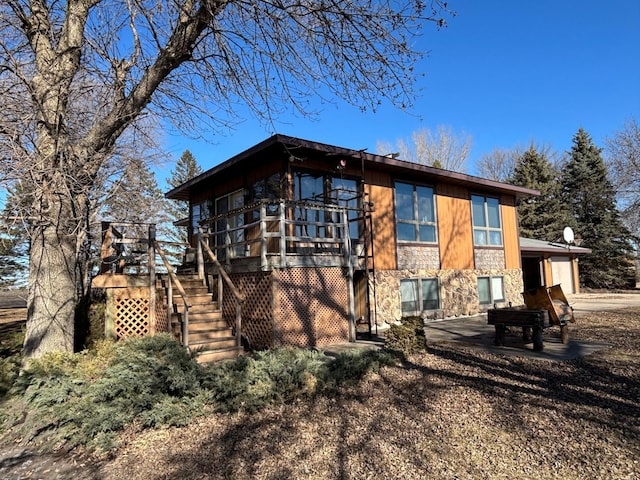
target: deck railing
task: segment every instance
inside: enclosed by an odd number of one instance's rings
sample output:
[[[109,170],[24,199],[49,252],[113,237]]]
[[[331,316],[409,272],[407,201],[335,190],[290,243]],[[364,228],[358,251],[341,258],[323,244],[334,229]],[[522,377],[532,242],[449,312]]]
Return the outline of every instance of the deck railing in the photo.
[[[170,322],[173,311],[174,288],[177,289],[182,299],[183,314],[181,320],[181,332],[183,345],[189,347],[189,310],[191,303],[186,292],[164,247],[171,246],[184,248],[190,245],[178,242],[157,241],[155,224],[150,224],[119,222],[102,222],[101,264],[100,274],[110,273],[117,275],[149,276],[149,322],[154,332],[156,300],[156,266],[160,267],[165,269],[167,273],[167,318]],[[235,322],[237,345],[241,346],[241,306],[244,299],[209,247],[205,244],[205,250],[209,261],[218,267],[220,281],[217,286],[211,285],[211,289],[218,289],[217,295],[220,309],[222,304],[222,280],[226,283],[236,300],[236,317]],[[204,270],[199,270],[199,278],[204,279]],[[156,265],[157,257],[161,260]],[[205,262],[200,262],[202,268]]]
[[[254,258],[262,269],[279,268],[296,265],[309,261],[314,262],[333,261],[345,266],[343,262],[351,262],[353,257],[361,254],[357,249],[363,247],[359,237],[353,233],[355,219],[349,217],[349,208],[316,202],[264,200],[214,216],[201,222],[208,240],[208,245],[220,261],[229,264],[236,258]]]

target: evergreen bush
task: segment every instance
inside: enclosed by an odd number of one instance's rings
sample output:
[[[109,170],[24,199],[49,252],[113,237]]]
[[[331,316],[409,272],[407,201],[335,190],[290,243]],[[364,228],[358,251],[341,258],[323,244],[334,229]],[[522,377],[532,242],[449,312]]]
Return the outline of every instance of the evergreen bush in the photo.
[[[22,359],[21,351],[24,340],[24,331],[6,334],[0,338],[0,398],[5,397],[12,387],[15,381],[18,376]]]
[[[387,332],[385,336],[385,348],[399,352],[404,355],[411,355],[420,352],[424,352],[427,348],[427,344],[424,327],[424,322],[421,317],[415,316],[402,318],[400,324],[392,325]]]
[[[29,411],[28,419],[23,425],[23,434],[31,436],[42,435],[45,440],[70,447],[81,445],[107,450],[115,446],[118,432],[129,426],[139,428],[186,425],[195,417],[214,410],[219,412],[256,411],[268,405],[286,403],[320,394],[334,394],[340,385],[358,381],[367,373],[395,363],[397,359],[389,352],[364,350],[345,352],[332,359],[315,350],[281,348],[240,357],[231,361],[201,367],[185,349],[167,334],[116,341],[104,340],[96,343],[95,348],[78,353],[52,353],[30,362],[13,386],[14,399],[23,403],[18,413]],[[8,426],[13,420],[5,415],[0,419]]]

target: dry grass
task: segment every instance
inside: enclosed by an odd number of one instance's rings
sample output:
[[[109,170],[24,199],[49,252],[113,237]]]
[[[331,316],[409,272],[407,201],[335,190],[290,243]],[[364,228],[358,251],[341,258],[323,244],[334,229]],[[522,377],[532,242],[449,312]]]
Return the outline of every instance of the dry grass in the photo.
[[[127,446],[96,467],[72,465],[78,457],[58,457],[52,472],[72,472],[75,477],[109,480],[132,479],[190,479],[223,478],[243,479],[354,478],[439,478],[634,479],[640,477],[640,308],[584,315],[571,333],[574,340],[609,342],[612,347],[572,362],[557,362],[493,355],[458,346],[430,344],[428,353],[415,355],[402,365],[384,368],[380,374],[370,375],[356,387],[342,388],[337,395],[267,409],[254,414],[210,415],[187,427],[123,434]],[[0,461],[0,474],[30,474],[28,469],[3,469]],[[65,478],[57,476],[38,474],[38,478]]]

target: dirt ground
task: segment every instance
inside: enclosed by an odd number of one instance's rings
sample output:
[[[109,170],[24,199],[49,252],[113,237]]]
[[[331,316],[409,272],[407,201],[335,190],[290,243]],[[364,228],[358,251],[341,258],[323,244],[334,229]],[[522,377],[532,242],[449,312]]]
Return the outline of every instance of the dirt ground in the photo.
[[[608,342],[611,346],[589,356],[562,362],[501,355],[465,348],[464,344],[430,342],[428,352],[411,357],[406,363],[370,375],[357,386],[343,388],[338,395],[269,408],[254,414],[212,415],[201,418],[189,426],[122,434],[123,447],[107,458],[76,452],[40,454],[35,446],[23,440],[0,449],[0,478],[53,480],[70,478],[107,480],[136,479],[341,479],[382,478],[503,479],[522,478],[553,479],[640,479],[640,307],[582,314],[571,335],[578,341]]]

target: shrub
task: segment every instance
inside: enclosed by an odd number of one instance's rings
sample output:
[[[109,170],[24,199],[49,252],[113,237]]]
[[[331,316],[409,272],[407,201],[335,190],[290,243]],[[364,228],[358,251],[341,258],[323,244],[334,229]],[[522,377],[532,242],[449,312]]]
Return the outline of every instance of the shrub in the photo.
[[[21,353],[24,340],[24,331],[19,332],[14,332],[4,335],[0,339],[0,398],[5,397],[12,387],[19,373],[22,357]]]
[[[85,444],[108,448],[113,445],[114,433],[137,421],[143,426],[174,425],[185,425],[190,417],[202,411],[202,405],[195,405],[194,401],[200,393],[200,368],[183,347],[167,335],[158,335],[153,337],[133,338],[117,343],[102,341],[96,350],[75,354],[55,353],[31,362],[18,382],[28,405],[35,410],[42,423],[51,422],[51,426],[56,429],[58,439],[67,441],[70,445]]]
[[[272,403],[286,403],[295,399],[315,394],[320,387],[319,382],[325,375],[326,365],[326,357],[318,352],[309,350],[281,348],[256,353],[253,357],[245,356],[230,362],[209,366],[202,387],[211,392],[217,411],[254,411]]]
[[[424,328],[424,322],[421,317],[407,317],[402,319],[400,325],[392,325],[387,332],[385,338],[385,347],[391,350],[397,351],[405,355],[411,355],[422,351],[426,351],[427,347],[427,343]]]
[[[97,343],[94,349],[75,354],[52,353],[31,362],[14,384],[15,400],[20,402],[16,416],[25,411],[31,412],[22,426],[22,432],[33,438],[37,435],[51,443],[66,443],[67,448],[82,444],[105,451],[115,446],[118,432],[129,426],[139,428],[186,425],[196,416],[215,410],[222,412],[255,411],[271,404],[282,404],[319,394],[333,394],[340,385],[358,381],[367,373],[397,362],[390,352],[363,350],[351,351],[338,355],[334,360],[317,351],[286,348],[271,350],[204,367],[197,364],[188,351],[168,335],[157,335],[152,337],[134,338],[118,342],[104,340]],[[8,414],[3,417],[6,425],[12,424]]]

